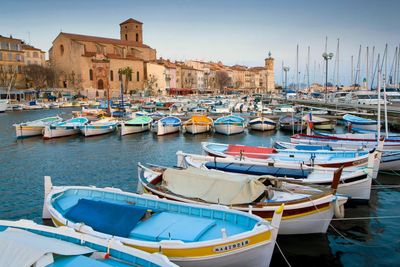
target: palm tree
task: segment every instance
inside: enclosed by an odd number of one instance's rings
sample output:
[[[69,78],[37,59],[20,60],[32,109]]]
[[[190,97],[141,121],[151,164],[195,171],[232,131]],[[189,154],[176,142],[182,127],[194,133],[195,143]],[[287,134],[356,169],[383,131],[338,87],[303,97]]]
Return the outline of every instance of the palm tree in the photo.
[[[129,79],[131,79],[133,71],[131,67],[127,67],[123,68],[120,68],[118,71],[119,75],[123,75],[125,76],[124,83],[124,94],[127,94],[128,86]]]

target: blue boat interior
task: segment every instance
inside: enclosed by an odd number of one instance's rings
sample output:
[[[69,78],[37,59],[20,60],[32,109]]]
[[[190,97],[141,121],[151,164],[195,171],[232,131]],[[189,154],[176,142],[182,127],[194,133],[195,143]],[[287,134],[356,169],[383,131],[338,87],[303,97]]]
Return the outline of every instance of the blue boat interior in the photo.
[[[163,240],[180,240],[184,242],[197,242],[222,238],[222,231],[224,227],[228,236],[234,235],[252,230],[258,221],[243,214],[222,210],[215,210],[205,207],[201,207],[180,203],[165,202],[157,199],[150,199],[138,196],[131,196],[112,192],[84,189],[69,189],[53,196],[53,207],[69,220],[76,223],[83,222],[98,231],[132,239],[157,242]],[[104,209],[113,209],[109,211]]]
[[[237,173],[253,175],[272,175],[278,177],[289,177],[299,179],[303,179],[308,177],[311,172],[307,170],[297,169],[279,168],[271,166],[263,166],[246,164],[230,163],[208,162],[204,165],[209,169],[219,170],[227,172]]]
[[[224,116],[226,117],[221,117],[217,119],[214,123],[219,124],[219,123],[223,124],[228,123],[244,123],[245,120],[241,117],[237,116]]]
[[[46,266],[51,267],[77,267],[75,266],[84,267],[121,267],[136,266],[157,267],[159,265],[137,256],[113,249],[109,250],[110,258],[91,258],[91,253],[79,255],[63,255],[53,254],[54,262]],[[82,246],[82,243],[81,238],[75,238],[67,235],[59,234],[41,230],[35,230],[30,228],[18,227],[18,229],[24,230],[38,235],[63,241],[67,243],[71,243]],[[107,247],[87,241],[85,241],[84,246],[94,250],[95,251],[103,253],[107,253]],[[9,228],[8,226],[0,225],[0,232],[4,231]]]

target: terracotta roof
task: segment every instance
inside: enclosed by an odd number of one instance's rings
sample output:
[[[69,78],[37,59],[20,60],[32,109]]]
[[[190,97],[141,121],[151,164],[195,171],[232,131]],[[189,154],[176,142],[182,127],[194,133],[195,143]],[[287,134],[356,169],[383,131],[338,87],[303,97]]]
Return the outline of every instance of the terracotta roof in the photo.
[[[111,54],[106,54],[105,57],[107,59],[115,59],[128,60],[132,60],[143,61],[143,59],[141,59],[129,54],[127,54],[125,58],[120,56],[121,55],[115,54],[113,54],[109,53]],[[86,52],[81,56],[88,57],[92,57],[96,56],[96,52]]]
[[[121,23],[119,24],[121,25],[129,23],[134,23],[143,24],[143,23],[137,20],[130,18]]]
[[[61,32],[60,35],[62,35],[68,38],[79,41],[94,42],[111,44],[118,45],[129,46],[138,47],[151,48],[147,45],[143,44],[141,45],[135,44],[135,42],[128,41],[117,39],[101,37],[85,35],[76,34],[68,33]]]
[[[44,53],[44,51],[42,51],[42,50],[29,45],[23,44],[22,47],[23,50],[28,50],[39,51]]]

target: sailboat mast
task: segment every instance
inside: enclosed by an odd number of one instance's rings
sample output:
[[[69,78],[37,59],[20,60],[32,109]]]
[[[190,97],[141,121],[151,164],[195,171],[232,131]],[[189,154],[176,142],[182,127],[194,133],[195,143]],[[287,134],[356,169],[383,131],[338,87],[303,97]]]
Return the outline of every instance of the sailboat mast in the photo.
[[[310,46],[308,46],[307,64],[307,86],[309,92],[310,89]]]
[[[378,71],[377,76],[378,74],[377,83],[377,88],[378,100],[378,105],[377,110],[378,108],[377,115],[377,142],[381,141],[380,140],[380,130],[381,122],[380,124],[381,118],[381,105],[380,96],[381,86],[380,82],[381,78],[381,68],[379,68],[380,55],[378,53],[377,63],[378,61]]]
[[[361,71],[360,73],[361,65],[360,67],[361,63],[361,46],[360,44],[359,50],[357,62],[356,78],[356,82],[359,89],[360,87],[360,81]]]
[[[388,50],[388,46],[386,43],[386,49],[385,47],[386,52],[384,62],[385,60],[385,74],[383,82],[384,104],[384,112],[385,124],[385,128],[386,138],[388,138],[388,128],[387,111],[387,99],[386,92],[387,74],[387,66]],[[379,100],[380,102],[380,97]]]
[[[299,57],[299,46],[297,43],[296,58],[296,94],[299,89],[299,71],[298,67]]]
[[[373,46],[372,51],[372,55],[371,70],[371,76],[372,78],[371,85],[370,89],[372,90],[373,88],[374,72],[374,68],[375,52],[375,46]]]
[[[339,80],[339,60],[340,48],[339,44],[340,46],[340,40],[338,37],[337,42],[337,49],[336,53],[337,57],[336,55],[337,65],[337,71],[336,76],[337,74],[336,81],[336,87],[338,88],[340,83]]]
[[[353,54],[351,57],[351,81],[353,88],[354,91],[354,85],[355,87],[354,83],[355,85],[354,78],[354,67],[353,58]]]
[[[369,86],[368,82],[369,84],[369,48],[367,45],[366,50],[366,88],[368,91]]]

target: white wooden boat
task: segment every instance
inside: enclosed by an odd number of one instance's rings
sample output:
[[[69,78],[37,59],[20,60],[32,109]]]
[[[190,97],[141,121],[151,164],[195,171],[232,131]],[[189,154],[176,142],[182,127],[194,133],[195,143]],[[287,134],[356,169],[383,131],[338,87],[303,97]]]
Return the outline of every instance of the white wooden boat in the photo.
[[[134,118],[126,121],[122,121],[121,124],[121,134],[122,136],[130,134],[138,133],[148,131],[150,128],[153,121],[152,117],[146,116],[138,116]]]
[[[86,123],[88,123],[88,118],[78,117],[77,118],[73,118],[69,120],[49,125],[44,128],[43,138],[48,139],[60,137],[75,135],[79,133],[80,131],[80,127],[84,125]]]
[[[112,238],[128,246],[152,253],[157,252],[161,253],[180,266],[268,266],[270,262],[283,211],[283,206],[275,211],[271,223],[265,221],[258,216],[228,209],[222,206],[208,206],[171,201],[153,196],[141,195],[126,192],[113,188],[102,188],[79,186],[68,186],[56,187],[51,185],[50,177],[45,177],[45,200],[43,218],[50,217],[56,226],[67,226],[77,230],[82,233],[106,239]]]
[[[226,135],[230,135],[237,134],[244,132],[245,126],[245,121],[242,117],[233,115],[228,115],[230,116],[225,116],[221,117],[216,120],[215,119],[214,126],[215,132]]]
[[[53,266],[106,267],[113,267],[117,266],[122,267],[153,266],[172,267],[177,266],[169,261],[167,257],[161,254],[156,253],[152,254],[122,245],[120,242],[111,238],[100,238],[87,235],[66,227],[57,228],[36,224],[35,222],[27,220],[9,221],[0,220],[0,266],[32,266],[36,267]]]
[[[179,132],[181,124],[181,120],[179,118],[171,116],[167,116],[160,119],[159,120],[152,123],[151,128],[152,132],[156,133],[158,136]]]
[[[324,186],[331,186],[333,179],[334,173],[338,168],[331,168],[315,166],[308,166],[301,163],[291,163],[280,161],[266,165],[265,163],[253,161],[249,159],[225,158],[202,155],[189,154],[177,151],[177,166],[183,168],[193,168],[218,170],[226,172],[253,175],[271,175],[280,179],[292,179],[307,184],[312,184]],[[377,177],[379,165],[379,161],[374,159],[377,152],[369,154],[368,165],[364,167],[345,167],[340,178],[338,188],[338,193],[345,195],[352,199],[365,200],[369,200],[372,180]]]
[[[62,121],[62,120],[63,119],[58,116],[53,116],[55,117],[48,117],[33,121],[16,124],[12,125],[15,127],[16,135],[16,137],[19,138],[34,136],[42,135],[45,127],[50,125],[54,123],[58,123]]]
[[[79,127],[81,132],[85,137],[101,135],[110,133],[114,132],[117,128],[118,126],[118,122],[116,119],[112,118],[103,118],[103,119],[85,124]]]
[[[273,121],[273,120],[263,117],[259,117],[249,121],[249,125],[252,130],[265,131],[274,130],[276,127],[276,122]]]
[[[344,216],[344,209],[343,204],[347,201],[347,197],[337,197],[334,190],[302,184],[294,181],[282,180],[269,176],[254,176],[239,174],[226,173],[219,171],[190,168],[186,169],[176,169],[156,167],[150,167],[139,164],[139,185],[144,192],[150,194],[176,201],[196,204],[211,205],[216,203],[228,206],[229,208],[247,213],[255,214],[266,220],[270,221],[275,210],[281,205],[285,205],[279,234],[296,234],[325,233],[335,212],[338,217]],[[340,173],[336,173],[336,181],[340,177]]]
[[[336,126],[336,120],[332,120],[316,116],[315,116],[311,113],[304,116],[303,115],[303,120],[307,122],[311,127],[309,127],[313,129],[328,130],[334,130]]]
[[[208,132],[211,130],[213,124],[213,120],[210,118],[204,115],[196,115],[194,116],[193,116],[188,120],[183,123],[183,126],[187,133],[196,134]]]
[[[0,113],[2,113],[6,111],[8,107],[8,100],[2,99],[0,99]]]
[[[362,129],[371,130],[377,130],[377,126],[378,122],[375,120],[368,119],[364,118],[349,114],[347,114],[343,116],[343,120],[344,120],[351,126],[349,127],[354,127]]]

